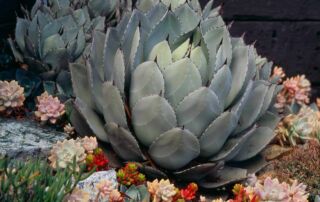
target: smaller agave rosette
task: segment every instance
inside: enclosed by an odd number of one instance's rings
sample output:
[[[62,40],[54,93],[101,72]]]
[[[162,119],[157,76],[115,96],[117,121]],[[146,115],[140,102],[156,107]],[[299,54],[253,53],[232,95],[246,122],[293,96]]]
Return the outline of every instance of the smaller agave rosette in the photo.
[[[77,168],[75,169],[79,170],[79,164],[80,164],[85,161],[86,156],[84,148],[82,147],[80,143],[72,139],[70,140],[64,140],[63,142],[59,141],[54,145],[50,152],[49,160],[50,162],[50,166],[55,169],[58,168],[65,168],[69,165],[73,163],[74,159],[74,157],[77,164]]]
[[[23,103],[25,99],[24,92],[24,88],[19,85],[17,81],[11,80],[13,81],[7,82],[9,81],[0,81],[0,112],[4,111],[11,108],[15,108],[23,106]]]
[[[58,98],[48,94],[49,93],[45,92],[43,94],[37,97],[37,111],[35,111],[35,115],[41,122],[45,122],[49,121],[51,124],[55,124],[59,118],[63,115],[64,115],[65,111],[64,104],[62,104]]]

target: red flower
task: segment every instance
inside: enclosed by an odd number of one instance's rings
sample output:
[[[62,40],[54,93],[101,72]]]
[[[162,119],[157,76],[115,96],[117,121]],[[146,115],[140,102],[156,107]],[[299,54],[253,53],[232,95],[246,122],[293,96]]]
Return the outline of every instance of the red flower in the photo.
[[[87,155],[86,162],[88,171],[90,171],[95,167],[96,167],[96,171],[108,170],[108,165],[109,161],[105,155],[104,153],[99,151],[100,152],[94,152],[94,154],[91,154]]]
[[[198,188],[197,184],[193,183],[191,183],[186,187],[188,188],[183,189],[182,188],[180,192],[182,197],[182,198],[188,200],[193,200],[195,198],[197,190],[198,190]]]

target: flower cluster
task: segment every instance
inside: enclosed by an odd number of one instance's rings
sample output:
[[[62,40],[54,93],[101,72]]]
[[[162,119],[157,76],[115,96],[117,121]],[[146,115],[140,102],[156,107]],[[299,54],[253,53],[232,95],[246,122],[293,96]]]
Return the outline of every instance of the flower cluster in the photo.
[[[297,114],[291,114],[285,117],[278,125],[275,131],[278,140],[281,145],[288,143],[291,145],[296,145],[298,141],[303,141],[308,140],[314,138],[319,138],[320,132],[320,112],[314,110],[307,106],[303,106]]]
[[[305,78],[305,75],[299,75],[291,78],[287,78],[283,83],[283,88],[277,96],[277,101],[275,105],[275,107],[280,111],[278,112],[283,112],[284,109],[286,105],[290,105],[295,102],[301,105],[310,103],[310,99],[311,85],[309,80]]]
[[[20,107],[22,107],[25,100],[24,92],[24,88],[20,86],[19,85],[17,81],[11,80],[13,81],[7,82],[9,81],[0,81],[0,112],[6,111],[12,109]]]
[[[124,167],[118,170],[117,174],[117,178],[119,183],[125,185],[125,186],[138,185],[144,184],[146,179],[144,175],[138,171],[138,166],[134,163],[127,163]]]
[[[65,108],[64,104],[62,104],[58,98],[48,94],[49,93],[45,92],[44,93],[37,97],[37,111],[35,111],[35,115],[41,122],[45,122],[49,121],[51,124],[55,124],[60,117],[65,113]]]
[[[86,162],[87,170],[90,171],[95,168],[97,170],[95,171],[99,171],[108,170],[109,168],[109,164],[108,166],[109,161],[105,154],[103,153],[102,149],[98,148],[95,148],[93,152],[88,154],[86,160]]]

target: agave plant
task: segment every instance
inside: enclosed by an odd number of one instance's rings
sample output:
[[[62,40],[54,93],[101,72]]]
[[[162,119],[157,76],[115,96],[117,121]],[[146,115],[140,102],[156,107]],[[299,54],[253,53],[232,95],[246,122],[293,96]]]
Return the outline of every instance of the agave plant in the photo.
[[[235,166],[258,155],[274,136],[273,131],[279,118],[268,110],[277,91],[277,85],[269,80],[272,64],[264,58],[258,57],[253,46],[246,46],[242,38],[231,38],[227,27],[215,9],[211,9],[212,0],[202,11],[196,1],[164,1],[156,3],[149,3],[134,9],[129,19],[125,18],[115,27],[109,28],[106,34],[98,31],[94,33],[90,56],[85,65],[73,63],[70,67],[74,91],[76,95],[75,105],[91,129],[101,141],[110,143],[116,153],[125,161],[142,161],[147,160],[158,167],[161,171],[187,181],[200,181],[201,186],[212,188],[246,176],[246,170],[228,166],[229,162],[236,162]],[[227,164],[217,172],[223,163]],[[73,122],[76,127],[79,123]]]
[[[68,63],[77,61],[84,55],[91,40],[93,30],[105,31],[105,21],[110,21],[113,15],[119,8],[118,1],[114,0],[110,1],[96,0],[50,0],[46,1],[42,0],[37,0],[30,13],[26,12],[26,19],[18,18],[15,33],[15,39],[16,43],[9,39],[16,60],[29,64],[29,70],[38,73],[44,80],[56,80],[61,81],[61,86],[67,86],[70,80],[70,76],[68,72]]]

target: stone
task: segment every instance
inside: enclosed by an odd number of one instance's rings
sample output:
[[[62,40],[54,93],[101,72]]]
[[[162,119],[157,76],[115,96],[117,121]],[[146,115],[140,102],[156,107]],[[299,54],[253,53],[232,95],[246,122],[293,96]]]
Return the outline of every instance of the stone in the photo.
[[[87,193],[89,193],[90,197],[90,200],[88,201],[95,201],[96,198],[98,194],[98,190],[96,187],[97,184],[103,180],[109,180],[112,184],[112,188],[116,189],[118,186],[117,178],[116,175],[116,171],[112,169],[113,170],[95,172],[89,177],[82,181],[78,182],[77,187],[79,189]],[[105,196],[104,199],[101,196],[100,196],[98,200],[99,201],[104,201],[106,200],[103,200],[109,196]]]
[[[28,120],[24,120],[4,119],[0,118],[0,155],[6,155],[12,158],[20,158],[24,159],[32,156],[47,157],[48,154],[53,144],[54,144],[58,141],[62,141],[67,137],[64,133],[56,131],[55,129],[49,127],[45,127],[36,122]]]

